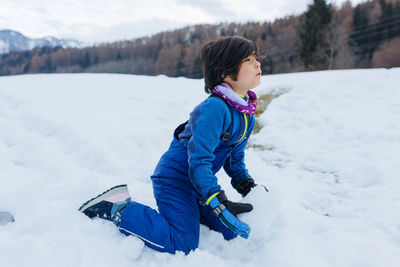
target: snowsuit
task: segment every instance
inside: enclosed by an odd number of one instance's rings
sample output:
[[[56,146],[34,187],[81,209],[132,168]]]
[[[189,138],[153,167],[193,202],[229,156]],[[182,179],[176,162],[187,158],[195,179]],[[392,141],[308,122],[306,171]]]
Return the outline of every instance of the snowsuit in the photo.
[[[136,202],[131,202],[126,208],[122,216],[119,228],[122,233],[136,236],[142,239],[146,245],[158,251],[174,253],[178,250],[187,254],[198,247],[200,223],[206,225],[211,229],[222,233],[225,239],[230,240],[237,235],[223,224],[208,205],[204,205],[205,200],[213,194],[222,190],[215,175],[222,166],[231,179],[231,183],[234,188],[242,181],[250,177],[244,163],[244,151],[255,122],[254,116],[242,113],[226,103],[219,97],[209,97],[196,107],[191,113],[188,122],[181,133],[173,139],[167,152],[163,154],[151,177],[158,211]],[[227,140],[226,132],[230,132],[229,140]]]

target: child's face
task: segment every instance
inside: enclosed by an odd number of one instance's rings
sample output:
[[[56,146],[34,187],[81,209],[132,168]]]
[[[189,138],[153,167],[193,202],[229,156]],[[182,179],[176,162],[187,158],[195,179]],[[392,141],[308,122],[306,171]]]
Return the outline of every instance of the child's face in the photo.
[[[240,94],[247,94],[247,92],[260,84],[261,71],[260,66],[261,66],[255,54],[253,54],[243,59],[238,72],[237,80],[235,81],[229,76],[223,80],[228,83],[234,91]]]

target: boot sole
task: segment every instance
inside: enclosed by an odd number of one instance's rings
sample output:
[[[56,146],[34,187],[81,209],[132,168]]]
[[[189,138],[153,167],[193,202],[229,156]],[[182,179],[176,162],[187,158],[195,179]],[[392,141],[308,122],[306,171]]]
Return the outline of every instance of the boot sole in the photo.
[[[102,201],[106,201],[114,203],[118,202],[122,200],[125,200],[130,197],[129,194],[128,189],[126,184],[121,184],[123,185],[118,185],[111,188],[102,193],[95,197],[89,200],[80,206],[79,211],[83,212],[88,208],[101,202]]]

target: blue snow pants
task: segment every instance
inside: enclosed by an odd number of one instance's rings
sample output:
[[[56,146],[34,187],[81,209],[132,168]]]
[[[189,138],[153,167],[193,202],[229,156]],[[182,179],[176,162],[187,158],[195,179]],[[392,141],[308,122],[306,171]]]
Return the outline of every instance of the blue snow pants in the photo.
[[[154,195],[157,202],[158,212],[152,208],[136,202],[131,202],[123,212],[119,228],[122,233],[126,235],[132,235],[138,237],[144,241],[146,245],[158,251],[163,252],[175,253],[175,251],[182,251],[186,254],[198,247],[199,243],[200,222],[211,229],[222,233],[225,239],[228,240],[235,238],[237,235],[224,225],[213,213],[212,209],[208,206],[203,206],[199,204],[200,199],[189,180],[185,181],[184,179],[167,177],[156,177],[152,176]]]

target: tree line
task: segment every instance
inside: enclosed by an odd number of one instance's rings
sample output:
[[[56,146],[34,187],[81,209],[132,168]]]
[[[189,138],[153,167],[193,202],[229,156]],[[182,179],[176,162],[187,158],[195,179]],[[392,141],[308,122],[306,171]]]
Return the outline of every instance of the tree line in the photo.
[[[243,24],[235,23],[223,23],[215,25],[205,24],[194,25],[133,40],[102,44],[81,49],[75,48],[64,49],[60,47],[50,48],[38,48],[28,51],[3,54],[0,58],[0,75],[10,75],[32,73],[75,73],[79,72],[102,73],[119,73],[153,75],[164,74],[170,76],[182,76],[201,79],[200,56],[201,47],[208,42],[224,36],[238,35],[255,41],[264,57],[262,61],[262,69],[264,74],[282,73],[313,70],[382,67],[388,68],[400,66],[400,0],[371,0],[357,5],[353,7],[349,1],[339,7],[329,4],[324,0],[313,0],[304,13],[298,16],[289,16],[270,22],[257,23],[251,22]]]

